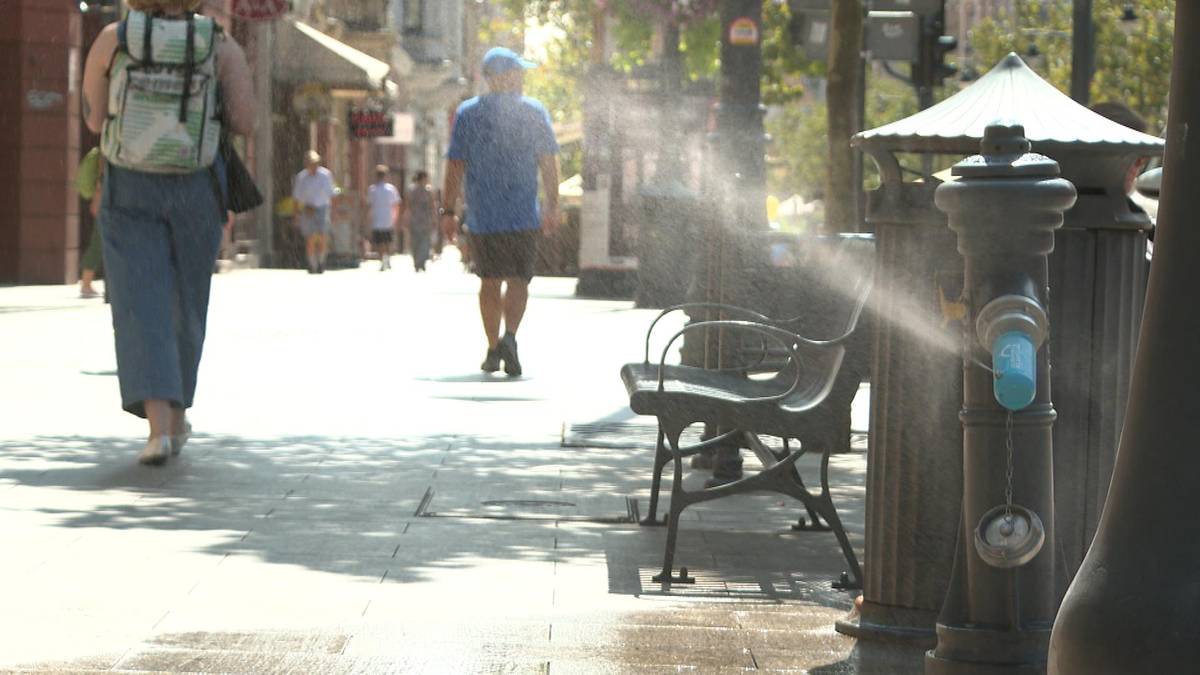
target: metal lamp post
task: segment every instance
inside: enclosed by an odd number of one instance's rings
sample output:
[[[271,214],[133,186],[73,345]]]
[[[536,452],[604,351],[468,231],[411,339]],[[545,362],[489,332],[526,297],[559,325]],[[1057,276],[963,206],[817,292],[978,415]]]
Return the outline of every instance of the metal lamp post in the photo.
[[[1093,0],[1072,0],[1072,57],[1070,91],[1071,97],[1082,105],[1088,105],[1090,100],[1090,86],[1093,74],[1095,58],[1094,32],[1092,14]]]
[[[1200,436],[1195,422],[1200,416],[1200,399],[1195,390],[1200,377],[1200,307],[1187,296],[1196,283],[1196,251],[1200,250],[1200,227],[1191,195],[1200,180],[1200,80],[1200,4],[1177,1],[1173,65],[1162,195],[1147,301],[1124,429],[1109,494],[1095,539],[1066,596],[1054,626],[1049,663],[1050,675],[1091,675],[1195,672],[1200,659],[1196,627],[1200,614],[1200,523],[1192,508],[1200,482]]]

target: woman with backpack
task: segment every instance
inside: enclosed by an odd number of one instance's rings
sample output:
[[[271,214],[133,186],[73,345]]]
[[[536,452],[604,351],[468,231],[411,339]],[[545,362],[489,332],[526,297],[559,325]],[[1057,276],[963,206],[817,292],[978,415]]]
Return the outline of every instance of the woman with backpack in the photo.
[[[242,48],[210,18],[195,14],[202,0],[127,0],[128,14],[123,21],[107,26],[96,39],[85,62],[82,110],[88,128],[102,136],[101,147],[107,166],[101,190],[104,259],[112,309],[122,407],[149,422],[149,438],[137,461],[158,466],[181,450],[191,431],[184,412],[192,405],[205,332],[211,277],[226,220],[225,166],[217,151],[222,133],[248,134],[253,132],[256,106],[250,72]]]

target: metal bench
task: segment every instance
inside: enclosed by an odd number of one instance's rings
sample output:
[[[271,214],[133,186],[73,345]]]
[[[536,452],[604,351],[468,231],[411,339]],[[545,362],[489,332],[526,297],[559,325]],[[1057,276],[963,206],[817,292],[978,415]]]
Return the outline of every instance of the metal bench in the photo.
[[[674,462],[667,539],[662,572],[653,579],[660,583],[693,583],[684,566],[678,576],[672,573],[681,512],[690,505],[740,493],[767,491],[793,496],[805,506],[810,524],[802,529],[833,531],[850,568],[836,585],[841,588],[862,588],[862,571],[829,493],[828,470],[830,452],[842,450],[846,443],[842,422],[854,394],[838,384],[848,344],[860,334],[860,321],[873,284],[871,271],[859,269],[843,285],[841,329],[825,340],[800,335],[794,327],[807,319],[803,316],[779,321],[745,308],[711,303],[689,303],[665,309],[652,323],[647,334],[644,362],[625,365],[620,372],[630,397],[630,406],[636,413],[657,416],[659,429],[647,524],[655,524],[663,468]],[[683,460],[709,448],[733,442],[744,443],[763,465],[762,471],[724,485],[697,490],[685,490],[682,481]],[[671,348],[685,333],[706,330],[720,330],[757,338],[757,348],[747,350],[744,339],[742,365],[712,369],[666,363]],[[669,339],[657,364],[650,361],[650,338],[659,321],[672,311],[712,309],[737,318],[693,322]],[[805,485],[795,463],[809,451],[821,451],[820,492],[814,495]],[[684,430],[696,422],[731,431],[683,448],[679,440]],[[759,439],[762,435],[782,438],[782,450],[773,449]]]

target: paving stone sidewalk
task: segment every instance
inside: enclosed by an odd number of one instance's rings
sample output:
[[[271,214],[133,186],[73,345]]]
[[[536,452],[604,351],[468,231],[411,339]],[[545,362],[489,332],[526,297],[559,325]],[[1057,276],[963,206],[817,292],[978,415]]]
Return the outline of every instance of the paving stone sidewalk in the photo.
[[[0,672],[391,673],[590,673],[731,672],[920,673],[920,654],[873,651],[833,631],[833,623],[850,609],[854,595],[830,587],[844,567],[834,536],[790,530],[802,508],[786,498],[768,495],[731,498],[689,508],[677,558],[699,581],[666,589],[650,580],[660,567],[665,530],[630,522],[646,505],[651,464],[644,424],[628,411],[617,371],[622,362],[641,359],[643,331],[656,312],[632,309],[630,302],[575,299],[572,279],[537,279],[520,340],[526,375],[517,380],[483,375],[474,281],[446,258],[419,276],[398,259],[395,271],[381,275],[373,264],[316,277],[288,271],[239,271],[215,277],[209,339],[193,421],[198,432],[181,458],[160,469],[134,463],[145,429],[118,409],[108,309],[63,287],[0,288],[0,412]],[[861,556],[865,452],[833,458],[834,495]],[[621,429],[629,443],[581,440],[571,434],[579,422]],[[805,459],[802,468],[816,481],[816,462]]]

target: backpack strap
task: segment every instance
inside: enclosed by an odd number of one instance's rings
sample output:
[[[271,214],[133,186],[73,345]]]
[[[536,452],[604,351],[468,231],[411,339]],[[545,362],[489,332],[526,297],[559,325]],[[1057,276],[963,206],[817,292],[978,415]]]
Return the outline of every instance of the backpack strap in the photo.
[[[186,20],[186,37],[183,91],[180,101],[179,123],[186,123],[187,119],[188,106],[194,72],[195,61],[194,57],[195,37],[195,28],[194,13],[188,12]]]
[[[116,30],[118,42],[118,48],[122,50],[128,51],[128,20],[123,20],[118,22]]]
[[[149,65],[153,65],[152,43],[153,15],[150,13],[145,13],[145,25],[143,37],[143,63]]]

